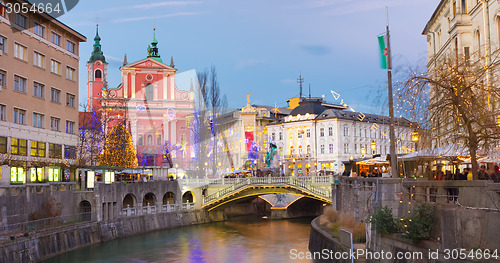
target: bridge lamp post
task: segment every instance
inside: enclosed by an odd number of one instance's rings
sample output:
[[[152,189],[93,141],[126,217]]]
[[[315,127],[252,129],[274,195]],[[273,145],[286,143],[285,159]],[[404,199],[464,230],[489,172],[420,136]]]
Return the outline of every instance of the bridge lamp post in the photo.
[[[317,171],[317,162],[314,163],[315,171],[315,176],[318,176]]]
[[[176,179],[178,179],[178,164],[175,164],[176,172]]]
[[[295,170],[295,166],[296,160],[294,157],[292,160],[293,165],[293,169],[293,171],[296,171]],[[295,174],[293,173],[295,172],[293,172],[292,176]]]

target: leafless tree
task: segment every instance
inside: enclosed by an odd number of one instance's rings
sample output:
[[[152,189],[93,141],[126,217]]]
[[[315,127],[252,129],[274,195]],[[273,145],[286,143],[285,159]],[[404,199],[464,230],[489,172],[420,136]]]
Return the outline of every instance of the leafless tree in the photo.
[[[473,176],[477,179],[478,169],[477,155],[480,150],[487,153],[500,141],[500,135],[497,120],[500,89],[495,82],[487,81],[489,74],[496,70],[496,62],[486,67],[481,61],[474,63],[466,59],[446,58],[435,64],[433,68],[421,70],[417,69],[409,69],[409,74],[403,82],[399,82],[397,88],[396,99],[400,108],[411,120],[419,123],[420,127],[429,130],[434,147],[454,143],[465,146],[469,151],[471,158]]]

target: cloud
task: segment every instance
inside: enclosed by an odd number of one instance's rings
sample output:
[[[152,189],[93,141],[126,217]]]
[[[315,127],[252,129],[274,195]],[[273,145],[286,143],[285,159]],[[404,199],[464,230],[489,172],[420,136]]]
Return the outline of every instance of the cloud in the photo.
[[[331,48],[325,45],[301,45],[298,47],[303,50],[310,54],[320,56],[330,53]]]
[[[174,13],[155,16],[151,16],[133,17],[125,18],[113,20],[112,23],[117,23],[130,22],[137,21],[152,20],[170,17],[183,16],[192,16],[200,14],[201,13],[193,12],[178,12]]]
[[[236,65],[236,69],[241,69],[249,67],[252,67],[260,65],[265,64],[265,62],[264,60],[256,59],[246,59],[248,60],[241,61]]]
[[[330,0],[310,0],[296,5],[288,6],[288,8],[299,9],[322,9],[325,14],[335,16],[358,13],[361,13],[367,11],[385,8],[387,6],[393,7],[398,6],[414,4],[412,1],[390,0],[355,0],[357,1],[349,0],[332,1]]]

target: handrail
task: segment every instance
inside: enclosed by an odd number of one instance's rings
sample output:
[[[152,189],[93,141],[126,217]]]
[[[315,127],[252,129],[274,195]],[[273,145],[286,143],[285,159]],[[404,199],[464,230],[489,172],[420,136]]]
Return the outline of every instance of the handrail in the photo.
[[[331,199],[331,190],[318,187],[312,185],[309,181],[312,181],[304,178],[288,177],[250,177],[228,187],[218,191],[208,196],[203,198],[203,203],[208,204],[218,199],[222,199],[239,190],[247,186],[255,186],[272,185],[278,187],[289,185],[294,187],[299,190],[303,191],[312,195],[327,199]],[[325,180],[331,180],[328,176]]]

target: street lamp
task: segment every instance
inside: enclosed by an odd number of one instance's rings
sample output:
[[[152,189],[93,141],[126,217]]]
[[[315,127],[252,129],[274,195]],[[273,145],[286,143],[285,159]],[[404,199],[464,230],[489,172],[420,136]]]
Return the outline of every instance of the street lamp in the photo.
[[[376,152],[377,146],[375,142],[373,141],[370,146],[371,146],[372,154],[375,154]]]
[[[361,149],[361,153],[362,157],[364,157],[366,152],[366,151],[365,147],[362,147]]]
[[[412,141],[414,142],[418,142],[419,140],[419,136],[418,132],[413,132],[411,136],[412,136]],[[497,123],[499,119],[497,116]]]

